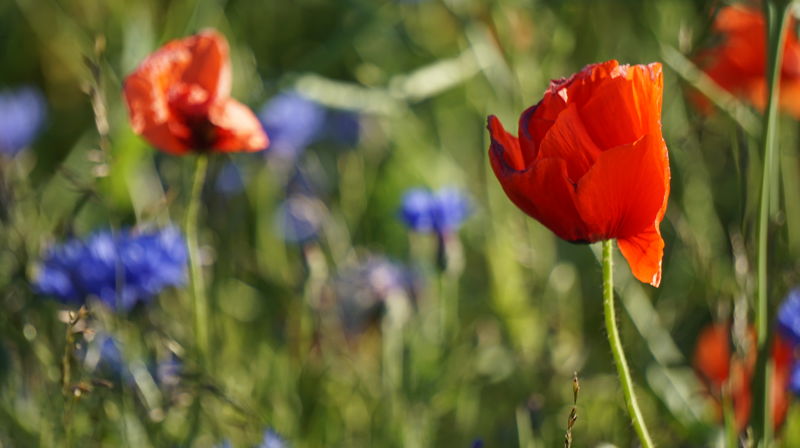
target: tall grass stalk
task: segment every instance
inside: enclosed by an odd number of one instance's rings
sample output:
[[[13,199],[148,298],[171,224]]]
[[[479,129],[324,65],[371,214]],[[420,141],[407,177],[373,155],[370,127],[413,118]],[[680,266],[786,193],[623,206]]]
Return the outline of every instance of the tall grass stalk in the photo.
[[[768,99],[763,118],[764,122],[762,135],[763,169],[757,231],[757,292],[755,308],[755,323],[757,338],[758,361],[754,378],[753,425],[754,436],[758,447],[766,447],[771,444],[772,434],[772,422],[770,393],[772,365],[769,361],[769,344],[768,277],[767,273],[769,212],[771,197],[770,181],[777,172],[775,164],[777,147],[778,112],[781,66],[788,19],[790,1],[782,0],[773,0],[762,3],[766,20],[767,54],[766,78],[768,82]]]

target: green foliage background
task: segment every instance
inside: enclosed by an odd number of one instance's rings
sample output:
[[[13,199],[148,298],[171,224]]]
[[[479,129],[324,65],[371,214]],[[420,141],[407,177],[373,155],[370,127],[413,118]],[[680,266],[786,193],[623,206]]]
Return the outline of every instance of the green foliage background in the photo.
[[[599,248],[566,244],[512,206],[488,166],[485,116],[495,113],[512,130],[521,111],[539,100],[550,79],[569,75],[587,64],[614,58],[626,63],[665,62],[664,135],[671,153],[672,192],[663,231],[666,243],[663,284],[658,290],[634,281],[622,259],[616,267],[622,334],[647,420],[659,446],[722,446],[720,428],[690,365],[695,337],[706,323],[745,316],[753,295],[754,188],[760,172],[755,137],[745,130],[756,112],[735,104],[734,114],[700,115],[685,97],[689,85],[697,82],[686,55],[711,42],[708,33],[714,2],[675,0],[643,1],[452,0],[408,2],[381,0],[199,1],[12,0],[0,3],[0,86],[37,85],[46,92],[50,115],[45,131],[29,152],[2,162],[3,186],[12,192],[0,233],[0,446],[212,446],[227,438],[236,446],[254,446],[267,426],[275,429],[296,447],[467,447],[478,438],[488,447],[561,447],[572,398],[572,372],[581,378],[574,446],[635,446],[602,325]],[[34,294],[29,286],[41,249],[70,235],[84,235],[99,227],[182,223],[194,160],[161,155],[131,132],[121,96],[121,80],[150,52],[168,40],[206,27],[217,27],[231,41],[235,97],[256,108],[281,90],[293,88],[323,103],[363,113],[362,141],[348,152],[321,144],[310,147],[299,162],[323,187],[328,219],[319,244],[303,247],[284,243],[274,229],[274,216],[286,182],[286,169],[255,155],[213,156],[210,181],[229,158],[245,167],[246,192],[227,199],[206,188],[201,234],[212,306],[212,358],[207,371],[193,362],[192,310],[188,290],[166,291],[148,308],[116,316],[95,305],[88,326],[116,334],[136,380],[72,397],[62,395],[61,360],[66,344],[63,306]],[[360,335],[346,335],[332,305],[332,278],[370,253],[379,253],[417,267],[423,287],[414,306],[391,305]],[[463,266],[437,271],[433,237],[408,234],[396,215],[404,189],[417,186],[463,186],[473,198],[475,212],[460,232]],[[800,240],[800,178],[796,123],[783,118],[780,177],[772,182],[780,200],[773,214],[773,306],[797,281]],[[182,353],[185,370],[178,385],[157,388],[144,364],[171,351]],[[783,431],[782,447],[800,446],[800,408],[794,405]],[[95,375],[74,362],[72,380],[90,382]],[[98,133],[98,117],[109,121],[107,152]],[[441,312],[457,304],[458,319],[441,319]],[[106,107],[93,112],[89,91]]]

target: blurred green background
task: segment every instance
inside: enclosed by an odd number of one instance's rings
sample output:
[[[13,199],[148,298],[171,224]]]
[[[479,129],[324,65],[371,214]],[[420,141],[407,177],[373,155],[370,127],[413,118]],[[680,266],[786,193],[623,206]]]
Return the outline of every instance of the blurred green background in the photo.
[[[486,447],[561,447],[572,398],[573,371],[581,383],[573,446],[636,446],[602,324],[601,277],[596,248],[565,243],[517,209],[505,196],[488,165],[485,116],[495,113],[512,130],[521,111],[539,100],[550,79],[566,76],[593,62],[615,59],[625,63],[665,63],[663,127],[671,158],[672,194],[662,230],[666,241],[663,283],[658,290],[634,281],[621,257],[616,268],[622,334],[646,418],[658,445],[666,447],[722,446],[719,423],[690,365],[696,334],[709,322],[746,316],[753,289],[754,192],[746,188],[760,173],[756,138],[747,131],[756,112],[740,106],[736,121],[726,114],[701,115],[685,97],[693,68],[687,57],[710,41],[708,29],[716,1],[419,0],[173,1],[12,0],[0,3],[0,88],[36,85],[46,94],[49,116],[42,134],[27,152],[1,161],[6,198],[0,236],[0,446],[214,446],[228,438],[234,446],[256,446],[265,428],[273,428],[294,447],[468,447],[480,439]],[[115,335],[134,379],[111,379],[111,388],[97,384],[78,398],[62,396],[61,364],[67,328],[63,305],[34,294],[29,283],[43,248],[67,237],[109,227],[182,223],[194,160],[159,154],[131,131],[121,94],[121,82],[147,54],[169,40],[207,27],[217,28],[231,43],[234,97],[256,109],[282,91],[295,90],[320,104],[359,113],[362,134],[352,148],[317,142],[291,162],[253,154],[215,155],[205,191],[201,235],[212,307],[210,368],[202,369],[192,359],[192,314],[188,289],[169,290],[148,306],[118,316],[96,305],[86,326]],[[800,175],[796,147],[797,124],[783,119],[780,176],[773,183],[780,201],[773,216],[772,297],[778,299],[797,281],[800,246]],[[472,198],[473,214],[464,224],[447,270],[437,268],[435,237],[410,233],[397,217],[401,199],[407,187],[461,186]],[[414,269],[414,293],[386,296],[386,305],[354,317],[340,311],[342,280],[373,253]],[[313,186],[323,208],[320,239],[303,245],[284,241],[274,222],[297,168]],[[143,364],[173,352],[183,364],[179,381],[157,385]],[[226,196],[213,187],[218,174],[231,161],[241,170],[245,190]],[[782,431],[782,447],[800,446],[800,409],[795,404]],[[71,375],[88,383],[103,375],[76,361]],[[357,330],[345,327],[345,317],[360,320]]]

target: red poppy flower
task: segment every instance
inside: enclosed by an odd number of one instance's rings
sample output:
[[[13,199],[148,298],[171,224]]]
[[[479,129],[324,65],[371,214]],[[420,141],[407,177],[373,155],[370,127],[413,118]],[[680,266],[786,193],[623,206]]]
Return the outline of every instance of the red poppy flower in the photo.
[[[756,359],[754,350],[749,350],[746,358],[730,353],[730,325],[714,324],[702,330],[698,339],[693,360],[694,367],[704,381],[717,405],[717,411],[722,415],[719,406],[723,392],[731,396],[737,429],[741,432],[746,426],[749,420],[752,404],[751,388],[750,384],[753,377]],[[773,421],[776,429],[784,422],[789,406],[789,397],[788,390],[793,360],[793,348],[776,333],[772,348],[772,356],[774,365],[771,391],[773,408]],[[755,335],[751,328],[748,334],[750,347],[755,347]]]
[[[613,60],[588,66],[570,78],[553,81],[540,102],[522,113],[519,123],[519,139],[507,133],[496,116],[489,116],[488,125],[492,140],[489,152],[493,169],[507,195],[517,206],[565,240],[578,243],[587,243],[610,239],[616,239],[636,278],[654,286],[659,286],[664,243],[658,228],[666,212],[670,176],[667,149],[661,133],[661,110],[663,79],[660,64],[627,66]]]
[[[762,11],[757,8],[736,5],[721,8],[715,18],[712,28],[722,39],[720,44],[699,54],[697,60],[708,76],[724,89],[747,100],[759,109],[763,109],[766,105],[767,87],[765,76],[766,54],[766,26]],[[800,43],[795,32],[795,21],[792,17],[788,26],[781,70],[781,107],[796,118],[800,118]],[[709,109],[708,101],[704,98],[695,98],[702,109]]]
[[[171,41],[145,59],[134,72],[127,77],[124,84],[124,93],[133,129],[156,147],[166,152],[179,155],[194,151],[255,151],[265,149],[268,144],[268,139],[259,121],[250,109],[229,97],[231,88],[231,71],[228,45],[224,37],[211,29],[186,38]]]

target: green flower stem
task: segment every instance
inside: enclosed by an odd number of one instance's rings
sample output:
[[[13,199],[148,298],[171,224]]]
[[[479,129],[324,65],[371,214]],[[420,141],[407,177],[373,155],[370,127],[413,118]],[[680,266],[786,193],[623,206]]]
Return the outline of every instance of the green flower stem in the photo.
[[[209,343],[209,332],[208,303],[199,251],[199,247],[197,231],[198,227],[198,214],[202,191],[207,171],[208,155],[202,154],[197,156],[194,177],[189,202],[187,207],[185,227],[189,257],[192,290],[194,313],[194,325],[198,363],[205,368],[207,362]]]
[[[738,437],[736,425],[735,413],[731,396],[727,385],[722,394],[722,403],[724,427],[725,442],[727,447],[738,447]]]
[[[654,445],[645,424],[638,402],[620,338],[615,315],[613,280],[613,240],[602,241],[603,289],[603,303],[606,329],[611,349],[624,395],[627,408],[635,430],[643,448],[652,448]]]
[[[769,389],[771,381],[768,344],[769,315],[768,310],[768,277],[767,273],[768,255],[768,236],[770,197],[770,182],[775,174],[776,143],[778,124],[779,85],[784,44],[788,22],[789,0],[767,0],[763,4],[767,27],[767,64],[766,71],[769,95],[765,112],[762,138],[763,156],[763,169],[758,222],[757,247],[757,294],[755,308],[755,322],[757,341],[758,360],[754,379],[753,424],[754,435],[758,447],[766,447],[771,444],[772,420]]]

